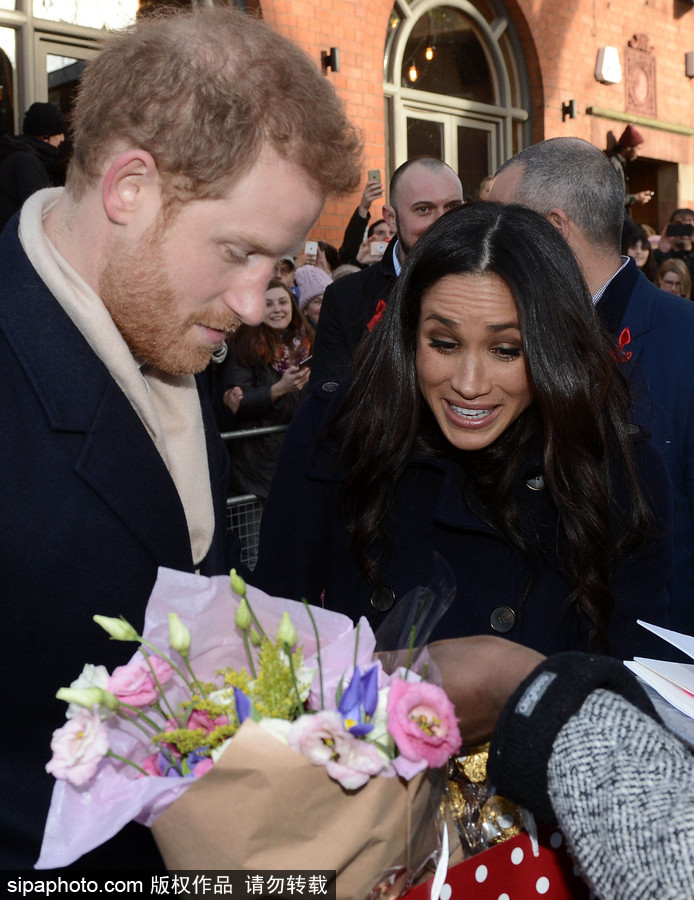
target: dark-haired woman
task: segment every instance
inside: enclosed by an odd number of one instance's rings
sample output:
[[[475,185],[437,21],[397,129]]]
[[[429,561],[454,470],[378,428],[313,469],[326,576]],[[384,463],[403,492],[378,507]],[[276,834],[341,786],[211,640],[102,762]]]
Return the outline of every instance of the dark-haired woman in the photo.
[[[362,344],[353,382],[344,394],[331,383],[314,389],[288,433],[265,511],[255,582],[279,595],[307,599],[378,624],[384,613],[413,587],[431,582],[435,553],[445,558],[456,580],[457,596],[435,630],[434,639],[496,632],[547,654],[568,649],[590,649],[624,658],[662,653],[662,643],[636,624],[637,618],[664,624],[668,599],[665,586],[670,568],[671,499],[663,465],[643,434],[627,424],[628,394],[615,351],[599,325],[577,263],[562,237],[544,218],[524,208],[480,202],[446,214],[417,243],[408,257],[383,319]],[[287,530],[287,516],[300,507],[301,525]]]
[[[637,266],[651,282],[656,283],[657,268],[654,253],[646,233],[640,226],[624,231],[622,242],[622,255],[633,257]]]
[[[310,372],[309,366],[300,366],[311,354],[314,330],[300,311],[289,290],[280,280],[272,279],[266,291],[266,311],[264,321],[258,326],[242,326],[233,337],[222,373],[225,403],[236,402],[230,389],[240,389],[242,397],[236,411],[237,428],[262,427],[289,423],[303,397]],[[228,442],[231,467],[230,489],[233,494],[254,494],[262,499],[266,498],[284,435],[280,432]]]

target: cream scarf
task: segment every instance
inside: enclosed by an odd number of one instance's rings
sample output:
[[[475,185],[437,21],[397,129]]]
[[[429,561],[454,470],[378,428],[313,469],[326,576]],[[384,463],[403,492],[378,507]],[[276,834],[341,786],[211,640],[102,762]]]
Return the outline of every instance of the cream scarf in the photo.
[[[203,560],[211,544],[215,526],[206,444],[199,398],[194,376],[172,376],[148,366],[143,374],[99,296],[66,261],[47,237],[43,227],[43,219],[58,200],[63,188],[40,190],[27,200],[21,211],[19,230],[20,241],[33,267],[123,391],[146,428],[166,465],[178,491],[187,520],[193,558],[196,567]]]

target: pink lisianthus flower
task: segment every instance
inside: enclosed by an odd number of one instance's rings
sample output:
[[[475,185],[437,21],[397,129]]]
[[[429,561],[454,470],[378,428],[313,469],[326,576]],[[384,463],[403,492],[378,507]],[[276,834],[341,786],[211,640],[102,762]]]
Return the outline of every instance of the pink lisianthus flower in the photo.
[[[194,730],[202,729],[205,734],[209,734],[218,727],[229,724],[228,716],[222,715],[212,718],[207,710],[193,709],[185,724],[185,729]],[[166,730],[172,730],[178,727],[172,720],[168,720]]]
[[[146,757],[140,764],[141,767],[148,776],[162,776],[162,772],[159,763],[159,753],[157,752]],[[140,774],[138,777],[145,777]]]
[[[325,766],[328,775],[348,790],[355,790],[367,783],[372,776],[380,775],[393,776],[394,772],[387,757],[372,744],[358,738],[346,731],[340,713],[332,710],[325,710],[313,715],[303,715],[293,723],[288,735],[289,746],[301,753],[315,765]]]
[[[413,762],[425,761],[429,767],[436,768],[445,764],[448,758],[459,751],[462,740],[457,724],[454,707],[442,688],[426,682],[407,682],[399,678],[394,678],[390,686],[387,705],[387,721],[388,731],[393,738],[401,755]]]
[[[107,689],[122,703],[137,707],[145,707],[155,702],[159,697],[159,690],[156,683],[163,685],[169,681],[173,672],[172,666],[159,656],[150,656],[147,661],[144,657],[135,659],[126,665],[118,667],[114,670],[109,680]],[[156,675],[156,682],[153,674],[152,669]]]
[[[53,757],[46,766],[46,771],[56,778],[66,780],[76,786],[85,785],[95,774],[99,764],[109,750],[108,732],[100,717],[97,705],[91,710],[84,708],[75,712],[65,725],[53,732],[51,743]]]
[[[210,758],[206,758],[197,763],[193,768],[193,773],[196,778],[200,777],[210,770],[214,765],[214,761]]]

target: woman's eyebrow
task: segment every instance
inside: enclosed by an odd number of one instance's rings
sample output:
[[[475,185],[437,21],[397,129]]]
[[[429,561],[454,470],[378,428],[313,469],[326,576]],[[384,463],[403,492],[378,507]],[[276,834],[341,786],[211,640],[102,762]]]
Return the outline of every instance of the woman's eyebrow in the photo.
[[[426,317],[424,321],[428,321],[433,320],[438,322],[446,326],[452,327],[456,327],[460,324],[459,322],[448,318],[436,313],[431,313]]]

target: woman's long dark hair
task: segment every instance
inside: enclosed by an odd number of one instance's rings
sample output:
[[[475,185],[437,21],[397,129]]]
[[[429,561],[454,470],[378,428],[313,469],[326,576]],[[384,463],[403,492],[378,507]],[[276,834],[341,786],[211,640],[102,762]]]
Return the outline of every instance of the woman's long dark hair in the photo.
[[[234,352],[239,365],[250,366],[260,361],[268,365],[281,357],[283,345],[290,344],[290,362],[291,360],[291,345],[295,338],[299,338],[306,355],[310,355],[315,334],[315,330],[298,306],[290,290],[280,280],[272,278],[268,284],[268,290],[272,288],[282,288],[290,299],[292,307],[292,317],[288,328],[281,333],[264,323],[257,326],[242,325],[233,336]]]
[[[342,494],[352,549],[363,571],[372,582],[380,583],[378,559],[387,546],[386,529],[398,483],[414,451],[450,454],[462,462],[491,520],[522,550],[529,550],[512,492],[513,481],[534,447],[542,447],[544,476],[565,532],[564,562],[571,589],[567,607],[587,622],[590,642],[608,649],[607,631],[614,603],[608,582],[613,562],[643,541],[651,516],[632,463],[630,428],[627,418],[630,394],[611,340],[601,327],[576,260],[560,233],[543,217],[522,206],[476,203],[448,212],[416,242],[395,285],[384,318],[362,343],[354,365],[354,380],[330,431],[340,435],[342,459],[348,471]],[[419,391],[416,368],[416,340],[422,297],[433,285],[448,275],[490,273],[506,282],[516,302],[526,364],[533,392],[533,404],[490,446],[474,453],[455,450],[443,437]],[[625,481],[630,508],[616,511],[610,497],[616,476]]]
[[[648,250],[648,257],[645,264],[641,269],[644,274],[651,282],[655,283],[656,281],[658,267],[655,260],[655,256],[648,237],[645,231],[640,226],[628,227],[625,224],[622,240],[622,255],[628,255],[628,250],[640,243],[644,248]]]

